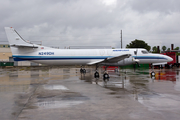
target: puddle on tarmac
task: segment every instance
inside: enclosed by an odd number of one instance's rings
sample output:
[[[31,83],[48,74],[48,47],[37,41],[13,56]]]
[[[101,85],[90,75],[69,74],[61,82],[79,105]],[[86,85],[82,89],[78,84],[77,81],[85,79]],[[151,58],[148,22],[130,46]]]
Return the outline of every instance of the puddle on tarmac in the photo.
[[[31,106],[37,106],[39,110],[40,109],[44,109],[59,108],[74,107],[72,106],[78,105],[83,103],[87,100],[89,100],[89,98],[85,96],[83,96],[79,93],[69,91],[65,91],[60,93],[56,91],[51,91],[50,93],[46,92],[45,96],[43,95],[38,95],[37,97],[37,101],[38,99],[37,103],[32,104]]]
[[[66,68],[56,67],[15,67],[13,68],[0,68],[0,96],[1,94],[0,103],[1,112],[0,113],[1,118],[12,119],[16,118],[21,112],[24,108],[27,109],[36,109],[40,108],[37,106],[40,106],[44,108],[48,108],[67,107],[72,106],[83,103],[84,99],[81,95],[79,99],[75,93],[70,93],[71,91],[67,88],[66,87],[55,83],[58,83],[58,81],[68,79],[75,76],[79,75],[77,71],[78,68],[64,67]],[[62,90],[64,92],[69,91],[68,96],[60,96]],[[35,93],[40,89],[39,93]],[[53,101],[51,102],[45,102],[47,101]],[[38,94],[42,94],[40,95],[38,97]],[[71,94],[75,94],[74,96]],[[66,103],[66,99],[68,99],[67,101]],[[49,84],[50,81],[50,86]],[[63,97],[61,98],[58,97]]]
[[[155,73],[156,73],[154,78],[151,78],[150,74],[149,74],[151,70],[135,71],[128,69],[126,74],[124,73],[117,73],[113,73],[113,75],[110,74],[110,79],[108,80],[103,80],[102,78],[96,79],[92,78],[93,74],[92,72],[90,76],[87,75],[82,77],[84,80],[89,83],[98,85],[107,89],[109,89],[113,91],[108,93],[108,94],[117,96],[115,97],[121,99],[122,99],[125,91],[125,94],[129,96],[133,99],[138,101],[140,103],[147,107],[148,107],[149,110],[174,110],[178,109],[179,111],[180,101],[180,93],[177,91],[180,91],[180,79],[179,81],[180,76],[180,72],[179,68],[175,68],[177,69],[155,69]]]
[[[124,92],[125,90],[125,94],[129,96],[133,99],[136,100],[143,105],[149,109],[149,110],[158,112],[161,111],[176,110],[180,110],[179,105],[180,107],[180,92],[179,94],[180,88],[180,71],[179,67],[174,69],[155,69],[155,74],[154,78],[151,78],[150,74],[150,70],[137,71],[135,72],[131,70],[126,70],[128,71],[125,75],[124,73],[116,74],[114,73],[112,77],[110,74],[110,79],[105,81],[101,78],[98,80],[94,80],[93,78],[90,82],[90,79],[84,79],[90,83],[99,85],[105,88],[112,90],[112,92],[107,93],[111,95],[112,95],[119,99],[123,99]]]
[[[61,108],[72,107],[72,106],[84,103],[83,101],[71,101],[63,100],[61,101],[53,101],[39,102],[35,104],[35,105],[39,107],[39,109],[48,109],[57,108]]]
[[[43,85],[44,89],[53,90],[70,90],[68,88],[62,85]]]
[[[93,72],[92,70],[90,74],[83,75],[82,74],[80,79],[93,84],[97,84],[101,86],[107,85],[105,86],[108,87],[108,85],[112,85],[122,87],[121,83],[122,84],[124,81],[124,87],[122,88],[130,89],[134,87],[143,88],[147,88],[149,87],[148,83],[161,82],[172,81],[173,84],[175,84],[175,88],[176,90],[180,90],[180,79],[179,81],[180,76],[180,72],[179,68],[175,68],[177,69],[156,69],[155,72],[156,73],[154,78],[151,78],[150,74],[149,74],[151,70],[147,69],[146,69],[142,71],[139,70],[135,71],[131,69],[126,69],[126,74],[122,72],[119,74],[120,73],[111,72],[110,75],[110,81],[106,80],[105,82],[102,78],[96,79],[93,78]],[[99,72],[102,73],[102,71]],[[101,75],[102,77],[102,74]]]
[[[167,94],[158,94],[160,95],[148,96],[144,96],[142,95],[138,97],[138,101],[145,106],[149,108],[148,109],[153,111],[156,110],[180,110],[179,105],[180,107],[180,96]]]

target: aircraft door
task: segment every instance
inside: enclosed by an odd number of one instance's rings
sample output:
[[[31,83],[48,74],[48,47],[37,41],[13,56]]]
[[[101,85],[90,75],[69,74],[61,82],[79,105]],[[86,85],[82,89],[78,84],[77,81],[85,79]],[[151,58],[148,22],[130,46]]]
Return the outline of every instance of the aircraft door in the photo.
[[[107,50],[108,57],[109,56],[111,56],[113,52],[113,50]]]
[[[105,50],[99,50],[100,55],[103,56],[105,54]]]

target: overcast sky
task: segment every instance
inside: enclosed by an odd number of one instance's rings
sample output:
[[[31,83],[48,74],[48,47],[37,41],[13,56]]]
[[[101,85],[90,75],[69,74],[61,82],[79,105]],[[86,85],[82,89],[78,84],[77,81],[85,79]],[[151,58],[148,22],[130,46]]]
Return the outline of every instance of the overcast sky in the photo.
[[[174,44],[175,47],[180,46],[180,0],[0,0],[0,41],[8,41],[5,34],[4,27],[14,27],[24,39],[31,41],[42,41],[43,45],[48,46],[54,46],[62,48],[69,46],[111,46],[116,48],[120,48],[120,30],[124,31],[123,32],[123,48],[132,41],[136,39],[144,40],[147,44],[148,43],[151,47],[159,45],[161,47],[164,45],[170,48],[170,44]]]

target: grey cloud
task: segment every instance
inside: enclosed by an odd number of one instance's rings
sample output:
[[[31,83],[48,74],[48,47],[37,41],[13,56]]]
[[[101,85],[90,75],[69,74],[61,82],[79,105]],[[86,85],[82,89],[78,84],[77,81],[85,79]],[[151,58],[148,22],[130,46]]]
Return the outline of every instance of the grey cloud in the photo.
[[[60,46],[62,49],[65,46],[72,46],[76,45],[80,46],[91,45],[98,45],[120,47],[120,30],[123,29],[123,44],[124,46],[130,42],[135,39],[142,39],[146,41],[152,46],[156,40],[160,44],[164,44],[168,45],[167,41],[172,38],[169,36],[174,36],[172,42],[176,43],[179,37],[180,29],[178,20],[180,19],[179,6],[180,3],[179,0],[159,0],[155,1],[143,0],[118,0],[116,4],[112,6],[105,5],[99,0],[93,0],[89,1],[83,0],[40,0],[36,1],[34,0],[28,1],[24,0],[20,1],[7,0],[0,2],[0,17],[1,15],[0,23],[0,42],[7,38],[6,37],[4,31],[4,27],[7,26],[13,27],[26,39],[33,41],[43,41],[43,44],[49,46]]]
[[[169,14],[173,12],[179,12],[180,10],[180,8],[178,6],[180,5],[180,1],[176,0],[131,0],[130,4],[132,8],[132,9],[136,10],[140,12],[146,12],[157,11],[162,13],[166,13]]]

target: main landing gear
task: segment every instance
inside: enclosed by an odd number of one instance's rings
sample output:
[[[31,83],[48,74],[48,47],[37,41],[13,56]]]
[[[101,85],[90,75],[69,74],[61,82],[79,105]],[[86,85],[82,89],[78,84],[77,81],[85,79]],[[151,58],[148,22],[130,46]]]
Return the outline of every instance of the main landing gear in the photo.
[[[108,66],[105,67],[105,73],[104,71],[103,78],[104,80],[109,79],[109,75],[107,71]]]
[[[94,74],[94,78],[98,79],[100,76],[98,70],[97,70],[99,66],[97,64],[96,66],[96,72]],[[103,79],[105,80],[109,79],[109,75],[107,71],[106,73],[106,70],[108,66],[106,68],[105,66],[105,71],[103,75]],[[81,65],[80,73],[82,74],[86,74],[86,69],[82,68],[82,67]]]
[[[106,71],[103,75],[103,79],[109,79],[109,75]],[[99,72],[96,71],[94,74],[94,78],[99,78]]]
[[[104,81],[105,79],[109,79],[109,75],[106,71],[103,76]]]
[[[106,68],[105,66],[105,71],[103,75],[103,79],[106,80],[104,79],[109,79],[109,75],[106,71],[106,70],[108,66]],[[98,65],[96,65],[96,72],[94,74],[94,78],[98,79],[99,77],[99,72],[97,71],[98,67]]]
[[[98,73],[96,69],[96,72],[94,74],[94,78],[99,78],[99,71]]]
[[[94,74],[94,78],[99,78],[99,72],[97,71],[98,67],[97,63],[96,66],[96,72]]]

